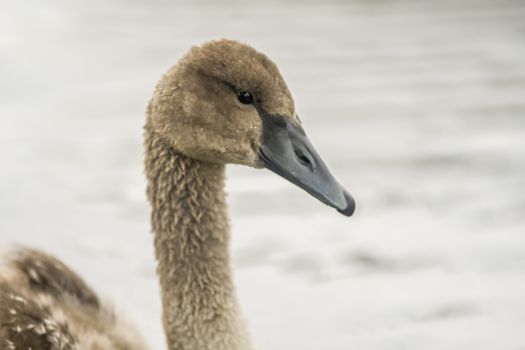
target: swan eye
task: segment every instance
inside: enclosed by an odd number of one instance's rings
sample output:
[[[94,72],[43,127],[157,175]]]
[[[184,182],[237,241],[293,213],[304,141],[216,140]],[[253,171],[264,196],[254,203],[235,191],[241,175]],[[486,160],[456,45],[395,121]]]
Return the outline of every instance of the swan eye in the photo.
[[[249,92],[245,91],[241,91],[237,93],[238,100],[243,104],[251,104],[253,101],[253,95]]]

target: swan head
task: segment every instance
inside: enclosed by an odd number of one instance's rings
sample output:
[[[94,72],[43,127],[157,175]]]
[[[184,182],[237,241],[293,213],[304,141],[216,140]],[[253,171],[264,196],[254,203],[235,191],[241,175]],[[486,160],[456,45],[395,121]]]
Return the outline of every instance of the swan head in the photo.
[[[148,127],[168,141],[175,150],[189,157],[207,162],[226,164],[233,163],[246,165],[257,168],[267,168],[289,180],[326,204],[349,216],[353,214],[355,207],[354,200],[334,178],[308,139],[297,116],[293,99],[287,86],[277,67],[268,57],[249,46],[236,41],[223,39],[208,42],[201,46],[194,47],[162,77],[148,106]]]

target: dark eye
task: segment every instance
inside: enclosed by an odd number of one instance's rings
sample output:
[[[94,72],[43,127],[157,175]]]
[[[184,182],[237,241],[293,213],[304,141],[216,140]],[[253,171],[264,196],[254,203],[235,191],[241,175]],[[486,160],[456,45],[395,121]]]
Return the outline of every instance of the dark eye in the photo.
[[[253,95],[249,92],[243,91],[241,91],[237,93],[238,101],[244,104],[251,104],[253,101]]]

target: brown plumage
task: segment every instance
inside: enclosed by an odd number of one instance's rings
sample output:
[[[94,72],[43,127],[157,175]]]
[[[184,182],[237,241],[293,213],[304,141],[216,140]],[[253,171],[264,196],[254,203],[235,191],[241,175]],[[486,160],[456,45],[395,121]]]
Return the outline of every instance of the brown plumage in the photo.
[[[164,326],[169,350],[250,350],[254,348],[240,313],[230,272],[229,229],[224,188],[224,173],[226,163],[237,163],[259,168],[265,166],[304,188],[319,199],[349,216],[353,211],[353,201],[331,176],[307,139],[296,114],[293,99],[275,64],[264,55],[245,45],[231,40],[218,40],[194,48],[162,77],[148,106],[144,131],[145,167],[148,184],[147,195],[152,208],[151,219],[161,290]],[[74,273],[56,259],[36,251],[22,250],[9,259],[0,274],[0,349],[94,349],[144,349],[142,343],[126,325],[102,304],[94,292]],[[279,162],[272,163],[272,156],[282,148],[282,157],[290,157],[284,164],[293,163],[290,171]],[[243,102],[239,95],[240,91],[249,92],[249,100]]]
[[[148,197],[152,207],[152,229],[155,235],[155,245],[163,304],[163,321],[169,347],[173,350],[244,350],[253,348],[239,310],[230,273],[229,240],[229,228],[224,190],[224,172],[226,163],[239,163],[257,167],[262,167],[257,151],[261,143],[262,123],[258,112],[251,106],[240,104],[236,96],[235,91],[250,91],[264,103],[264,109],[295,117],[293,100],[275,64],[252,48],[234,41],[220,40],[195,48],[166,73],[159,83],[148,108],[145,130],[146,170],[148,181]]]
[[[57,259],[38,251],[27,249],[22,249],[10,254],[0,272],[0,349],[4,350],[78,350],[82,349],[99,350],[141,350],[145,348],[141,339],[128,336],[130,326],[117,319],[109,307],[103,307],[98,298],[82,279]]]

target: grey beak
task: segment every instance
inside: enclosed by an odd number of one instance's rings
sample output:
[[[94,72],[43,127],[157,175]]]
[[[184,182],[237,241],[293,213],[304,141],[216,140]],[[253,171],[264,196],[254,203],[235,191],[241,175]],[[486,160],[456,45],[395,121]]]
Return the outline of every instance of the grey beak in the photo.
[[[263,138],[259,153],[265,167],[300,187],[322,202],[336,209],[345,216],[351,216],[355,210],[355,202],[351,195],[336,181],[309,140],[301,126],[294,125],[284,117],[260,113],[263,121]]]

